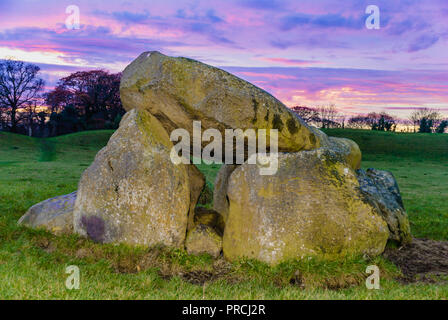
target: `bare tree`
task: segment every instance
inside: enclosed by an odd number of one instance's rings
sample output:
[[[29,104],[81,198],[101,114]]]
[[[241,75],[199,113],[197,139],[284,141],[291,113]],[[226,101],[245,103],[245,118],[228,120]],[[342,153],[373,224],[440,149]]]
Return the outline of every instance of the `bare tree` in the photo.
[[[308,124],[320,122],[319,113],[315,108],[303,106],[296,106],[291,108],[294,112]]]
[[[409,117],[409,121],[412,123],[413,127],[413,131],[414,133],[416,132],[416,128],[418,125],[420,121],[420,114],[418,110],[416,110],[412,112]]]
[[[37,123],[39,124],[39,128],[42,132],[43,127],[45,123],[45,118],[47,114],[45,111],[42,111],[38,112],[37,107],[37,100],[35,100],[28,103],[27,104],[23,109],[20,116],[21,121],[26,129],[27,129],[27,133],[30,137],[34,135],[33,129],[35,128],[35,124]],[[42,116],[43,118],[43,123],[42,120]]]
[[[351,117],[348,122],[348,127],[356,129],[368,129],[382,131],[395,131],[396,129],[398,120],[394,116],[389,114],[385,112],[378,113],[372,112],[366,115],[356,115]]]
[[[349,128],[358,129],[366,129],[370,128],[369,122],[367,116],[363,115],[354,115],[356,116],[352,116],[348,121],[347,125]]]
[[[11,60],[0,61],[0,107],[7,110],[11,126],[11,132],[17,132],[17,125],[20,120],[18,117],[18,109],[22,108],[36,99],[44,86],[44,81],[37,76],[40,69],[37,65],[27,64],[21,61]]]
[[[339,112],[334,104],[330,104],[326,106],[322,106],[318,108],[319,116],[322,128],[328,128],[340,126],[337,120]]]
[[[414,132],[416,132],[416,128],[417,126],[421,127],[422,123],[423,121],[425,125],[426,126],[430,125],[428,129],[431,133],[433,131],[439,126],[443,119],[442,116],[438,110],[430,108],[420,108],[413,111],[410,116],[409,119],[412,123],[414,127]]]

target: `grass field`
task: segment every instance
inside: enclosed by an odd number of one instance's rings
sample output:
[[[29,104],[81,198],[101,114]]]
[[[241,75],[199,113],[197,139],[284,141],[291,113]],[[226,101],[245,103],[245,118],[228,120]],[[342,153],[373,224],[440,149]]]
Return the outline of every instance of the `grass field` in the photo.
[[[0,298],[5,299],[235,299],[448,299],[448,284],[429,284],[417,283],[404,285],[394,280],[400,270],[381,256],[370,262],[358,256],[339,262],[310,260],[290,262],[271,268],[261,263],[245,260],[231,264],[222,260],[214,261],[206,255],[198,257],[187,255],[184,251],[159,248],[132,248],[122,245],[102,245],[71,235],[57,237],[41,230],[33,230],[17,226],[16,222],[30,206],[42,200],[75,191],[80,175],[93,159],[97,151],[107,143],[112,131],[89,131],[44,140],[0,132]],[[404,134],[347,130],[329,130],[328,135],[343,136],[356,140],[363,151],[363,166],[391,170],[397,178],[411,223],[413,236],[448,241],[448,135]],[[367,290],[364,284],[366,265],[377,264],[381,270],[381,290]],[[69,265],[78,265],[81,271],[81,286],[79,290],[65,289],[65,268]],[[211,168],[202,165],[200,169],[206,174],[209,184],[213,182],[217,166]]]

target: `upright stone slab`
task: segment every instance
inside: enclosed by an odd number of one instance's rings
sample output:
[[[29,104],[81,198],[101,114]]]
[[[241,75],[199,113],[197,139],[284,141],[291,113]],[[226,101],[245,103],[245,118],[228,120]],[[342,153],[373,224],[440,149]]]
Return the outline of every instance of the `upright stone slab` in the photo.
[[[231,175],[236,168],[238,168],[238,165],[223,164],[218,172],[216,177],[214,186],[213,203],[213,208],[223,217],[224,223],[227,219],[229,210],[229,203],[227,195],[228,181]]]
[[[189,164],[191,165],[187,165],[189,179],[190,189],[190,206],[188,220],[188,230],[192,229],[194,226],[195,207],[197,203],[206,181],[204,176],[194,164]]]
[[[158,120],[145,110],[131,110],[123,118],[118,129],[112,136],[107,145],[97,155],[90,167],[84,172],[80,181],[74,212],[74,227],[76,232],[99,242],[119,242],[149,246],[159,244],[175,247],[183,247],[186,233],[189,209],[191,204],[189,179],[186,165],[174,165],[170,159],[171,142],[167,133]]]
[[[279,153],[278,170],[275,175],[260,175],[258,165],[243,164],[233,171],[228,184],[227,193],[230,206],[223,239],[223,250],[225,257],[231,260],[243,257],[251,258],[274,264],[291,259],[301,259],[311,256],[334,259],[354,254],[374,256],[383,253],[389,234],[388,227],[379,212],[363,199],[356,174],[347,161],[341,161],[342,157],[332,150],[321,148],[316,150],[293,153]]]
[[[366,171],[362,170],[357,170],[357,175],[362,193],[365,195],[366,200],[379,211],[388,225],[390,234],[389,239],[397,242],[401,244],[411,243],[412,239],[408,217],[404,207],[398,185],[392,173],[391,172],[370,168]]]

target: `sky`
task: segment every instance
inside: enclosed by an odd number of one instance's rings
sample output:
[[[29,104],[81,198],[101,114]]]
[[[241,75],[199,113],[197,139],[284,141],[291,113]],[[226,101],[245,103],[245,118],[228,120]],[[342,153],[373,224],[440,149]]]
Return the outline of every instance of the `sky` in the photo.
[[[209,0],[199,1],[177,0],[128,1],[56,0],[0,0],[0,59],[14,58],[38,64],[49,89],[55,85],[58,79],[75,71],[101,68],[115,72],[121,71],[142,52],[156,50],[168,55],[189,57],[224,69],[268,91],[288,106],[303,105],[314,107],[332,103],[346,115],[385,111],[405,119],[413,109],[423,107],[437,108],[448,117],[448,0],[442,0],[294,0]],[[365,10],[370,4],[379,8],[379,29],[370,29],[365,26],[370,13]],[[79,7],[79,29],[73,29],[73,13],[70,6]]]

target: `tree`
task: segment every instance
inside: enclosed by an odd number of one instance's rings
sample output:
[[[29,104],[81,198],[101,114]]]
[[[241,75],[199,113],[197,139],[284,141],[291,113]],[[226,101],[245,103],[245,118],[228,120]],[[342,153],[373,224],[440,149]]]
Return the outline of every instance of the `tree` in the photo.
[[[3,129],[7,127],[7,117],[6,108],[1,105],[0,106],[0,130],[5,130]]]
[[[24,108],[25,111],[22,114],[22,120],[24,120],[27,131],[28,136],[33,136],[33,130],[34,118],[37,116],[36,111],[37,103],[32,101],[31,100]]]
[[[77,109],[72,105],[68,105],[59,113],[53,112],[50,116],[50,122],[49,124],[51,132],[51,135],[58,135],[70,133],[80,131],[86,129],[81,121]]]
[[[18,110],[36,99],[44,86],[44,81],[40,78],[38,76],[40,69],[37,65],[31,64],[26,64],[22,61],[9,60],[0,61],[0,107],[5,110],[9,117],[11,128],[11,132],[17,132],[17,125],[20,120],[18,117]]]
[[[395,131],[396,125],[396,121],[394,117],[384,112],[378,113],[373,112],[368,114],[367,117],[372,130],[383,131]]]
[[[444,133],[446,128],[448,127],[448,120],[443,120],[439,125],[436,130],[436,133]]]
[[[63,87],[64,86],[59,85],[53,90],[44,94],[44,97],[46,105],[50,107],[50,113],[62,111],[62,109],[66,106],[67,106],[68,101],[72,101],[73,100],[72,93],[68,90]]]
[[[357,116],[352,116],[348,121],[348,127],[355,129],[367,129],[371,128],[370,125],[369,121],[367,117],[368,116],[360,115],[355,115]]]
[[[387,114],[386,112],[376,113],[377,112],[373,112],[366,115],[366,123],[370,128],[371,130],[384,131],[395,131],[396,127],[396,122],[395,118],[391,115]]]
[[[94,70],[92,71],[84,71],[76,72],[60,80],[57,87],[46,95],[46,103],[55,111],[62,107],[69,105],[74,106],[87,123],[95,117],[97,119],[99,115],[110,121],[114,121],[117,115],[124,113],[119,94],[119,88],[121,73],[111,74],[103,70]]]
[[[413,111],[409,117],[409,121],[412,123],[413,127],[414,134],[416,131],[416,126],[418,126],[420,121],[420,115],[418,111]]]
[[[320,122],[319,114],[318,110],[314,108],[303,106],[296,106],[291,108],[294,112],[308,124]]]
[[[38,122],[40,135],[41,137],[44,136],[45,125],[48,114],[44,111],[41,111],[37,113],[36,116]]]
[[[325,128],[338,127],[341,125],[337,122],[338,113],[338,110],[334,104],[330,104],[327,106],[322,106],[318,108],[319,115],[321,126],[321,128]]]
[[[394,116],[390,115],[385,112],[378,113],[372,112],[366,115],[357,115],[350,118],[348,122],[348,126],[352,128],[359,129],[368,129],[380,131],[395,131],[396,129],[397,121]]]
[[[423,117],[420,121],[419,131],[417,132],[422,133],[431,133],[432,131],[433,123],[431,119],[427,119],[426,117]]]
[[[437,110],[429,108],[419,108],[421,109],[414,110],[411,114],[409,118],[412,123],[413,123],[414,127],[414,133],[416,126],[419,126],[419,132],[433,132],[439,126],[442,121],[442,116]]]

